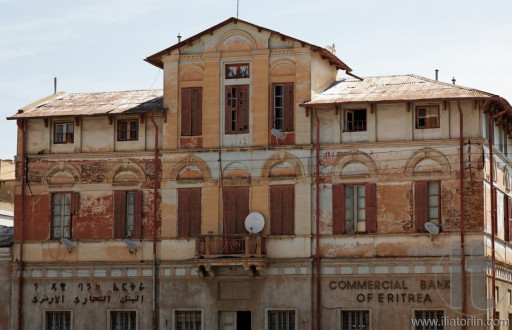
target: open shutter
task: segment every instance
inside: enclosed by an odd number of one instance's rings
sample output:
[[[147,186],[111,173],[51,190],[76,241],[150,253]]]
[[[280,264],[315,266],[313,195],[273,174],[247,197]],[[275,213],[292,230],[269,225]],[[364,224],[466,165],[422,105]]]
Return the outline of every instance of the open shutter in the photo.
[[[178,189],[178,237],[190,237],[189,230],[189,217],[190,213],[189,206],[190,205],[189,200],[190,190],[187,188]]]
[[[237,187],[235,196],[236,200],[236,215],[235,234],[246,234],[245,225],[245,219],[249,213],[249,187]]]
[[[228,234],[236,234],[236,196],[235,192],[236,192],[234,187],[223,187],[223,204],[224,226],[225,224],[224,232]]]
[[[415,182],[414,192],[415,196],[415,210],[416,230],[419,232],[426,232],[425,224],[428,220],[428,197],[427,182]]]
[[[137,191],[135,192],[134,209],[134,228],[133,237],[136,238],[141,238],[142,236],[142,210],[143,206],[142,201],[143,196],[142,191]],[[154,224],[156,227],[156,219],[154,219]]]
[[[192,98],[192,88],[182,88],[181,91],[181,136],[190,136],[192,133],[192,129],[191,125],[192,121],[192,106],[191,102]]]
[[[294,131],[294,114],[295,110],[294,97],[294,83],[287,83],[283,85],[283,95],[284,107],[283,111],[284,115],[284,121],[283,126],[285,131]]]
[[[294,235],[294,185],[286,185],[282,187],[282,203],[283,217],[282,215],[283,223],[282,234],[290,235]]]
[[[282,234],[283,230],[283,221],[282,217],[283,211],[282,212],[283,207],[282,202],[282,190],[281,186],[270,186],[270,228],[271,234]]]
[[[506,240],[511,241],[512,241],[512,198],[508,197],[507,200],[508,210],[507,219],[506,223],[508,224],[508,236],[506,236]]]
[[[191,135],[198,136],[202,134],[202,88],[192,88],[191,107]]]
[[[249,85],[243,85],[238,87],[238,98],[237,103],[238,101],[237,110],[237,133],[248,133],[249,131],[248,127],[249,127]]]
[[[74,216],[78,214],[79,208],[79,193],[77,192],[73,192],[72,194],[71,192],[71,197],[70,214]]]
[[[494,217],[492,217],[494,226],[494,234],[496,235],[498,234],[497,215],[497,191],[496,187],[493,187],[492,192],[492,198],[491,202],[492,208],[492,215],[494,215]]]
[[[343,184],[332,185],[333,194],[332,199],[333,209],[332,220],[333,234],[344,234],[345,197],[345,188]]]
[[[126,224],[126,191],[114,191],[114,238],[124,238],[126,232],[125,228]]]
[[[189,236],[193,237],[201,234],[201,188],[189,188],[189,210],[190,214],[189,219]]]
[[[376,232],[377,228],[376,219],[376,205],[377,207],[376,198],[376,183],[367,183],[365,186],[365,210],[366,222],[365,224],[367,232]]]

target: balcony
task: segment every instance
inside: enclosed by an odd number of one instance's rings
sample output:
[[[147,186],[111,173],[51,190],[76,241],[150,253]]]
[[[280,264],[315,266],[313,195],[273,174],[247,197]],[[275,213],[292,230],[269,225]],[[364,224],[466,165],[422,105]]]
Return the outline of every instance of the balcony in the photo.
[[[207,258],[224,257],[258,257],[258,258],[266,256],[266,238],[260,235],[208,235],[206,236],[201,236],[196,238],[196,256]]]

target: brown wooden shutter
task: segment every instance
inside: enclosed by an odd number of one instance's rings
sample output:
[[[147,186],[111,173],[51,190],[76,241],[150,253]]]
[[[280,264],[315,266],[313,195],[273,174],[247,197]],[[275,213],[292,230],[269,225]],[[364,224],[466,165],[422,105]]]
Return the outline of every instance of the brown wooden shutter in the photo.
[[[367,183],[365,186],[365,213],[366,219],[365,224],[367,232],[376,232],[377,230],[376,207],[377,209],[376,196],[376,183]]]
[[[71,215],[77,215],[79,210],[79,193],[77,192],[72,192],[71,195],[71,200],[70,211]]]
[[[237,133],[249,133],[249,85],[243,85],[238,87],[237,110]]]
[[[225,224],[224,232],[228,234],[236,234],[236,192],[235,187],[223,187],[223,204],[224,226]]]
[[[414,188],[415,200],[415,210],[416,230],[419,232],[426,232],[425,224],[428,220],[428,197],[427,182],[415,182]]]
[[[290,235],[294,235],[294,185],[283,185],[282,188],[282,203],[283,217],[282,215],[283,223],[282,234]]]
[[[337,184],[332,186],[333,191],[332,198],[333,209],[332,220],[333,234],[344,234],[345,206],[345,188],[343,184]]]
[[[230,134],[235,133],[235,132],[232,127],[232,118],[234,112],[236,116],[236,104],[235,107],[232,103],[231,99],[233,94],[236,93],[236,89],[232,86],[226,86],[225,89],[225,132],[226,134]]]
[[[114,191],[114,238],[125,238],[126,229],[125,231],[126,224],[126,191]]]
[[[190,188],[189,199],[189,210],[190,214],[189,219],[189,236],[193,237],[201,234],[201,188]]]
[[[192,88],[191,113],[191,135],[198,136],[202,134],[202,88]]]
[[[190,237],[189,228],[189,218],[190,214],[189,205],[190,205],[189,200],[190,190],[186,188],[178,189],[178,237]]]
[[[508,241],[512,241],[512,198],[508,197],[507,200],[508,209],[507,216],[508,218],[506,222],[508,225],[508,236],[506,236],[506,238]]]
[[[133,237],[136,238],[141,238],[142,236],[142,213],[143,207],[142,200],[143,196],[142,191],[137,191],[135,192],[134,201],[134,226]],[[156,219],[154,219],[154,224],[156,227]]]
[[[491,201],[492,209],[492,214],[494,214],[493,220],[494,226],[494,232],[496,236],[498,232],[497,217],[497,188],[495,187],[494,186],[492,190],[493,198]]]
[[[192,124],[191,126],[192,120],[192,88],[182,88],[181,91],[181,136],[190,136],[192,133]]]
[[[282,212],[283,207],[282,202],[282,190],[281,186],[272,185],[270,188],[270,230],[272,235],[281,234],[283,231],[283,223],[282,218],[283,210]]]
[[[283,109],[284,121],[283,126],[284,130],[289,132],[294,130],[294,114],[295,110],[294,95],[294,83],[287,83],[283,85],[283,99],[284,105]]]
[[[247,232],[245,228],[245,219],[249,213],[249,187],[237,187],[235,196],[236,200],[236,215],[235,234],[244,234]]]

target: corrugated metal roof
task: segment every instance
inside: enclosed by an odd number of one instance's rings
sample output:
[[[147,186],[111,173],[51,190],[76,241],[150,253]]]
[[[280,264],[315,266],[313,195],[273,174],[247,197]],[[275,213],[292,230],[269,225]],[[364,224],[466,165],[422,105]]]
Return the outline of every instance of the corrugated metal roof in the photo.
[[[138,113],[150,111],[163,110],[163,90],[136,90],[134,91],[108,92],[84,93],[59,93],[41,100],[21,109],[22,111],[7,119],[43,117],[68,116],[87,116]]]
[[[367,77],[363,81],[356,79],[347,79],[339,81],[321,93],[316,95],[311,101],[305,103],[305,105],[312,104],[355,103],[383,102],[425,100],[453,99],[468,98],[490,98],[499,96],[470,88],[451,84],[433,80],[419,76],[413,75],[396,75],[392,76]]]

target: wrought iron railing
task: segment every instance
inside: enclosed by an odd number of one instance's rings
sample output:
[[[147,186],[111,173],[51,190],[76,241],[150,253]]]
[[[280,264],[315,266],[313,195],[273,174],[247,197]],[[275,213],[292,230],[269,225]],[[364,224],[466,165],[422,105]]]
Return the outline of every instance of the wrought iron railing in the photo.
[[[196,255],[205,257],[226,256],[228,255],[233,256],[250,256],[261,257],[266,255],[266,238],[260,235],[230,235],[226,236],[220,235],[209,235],[205,236],[196,237]]]

